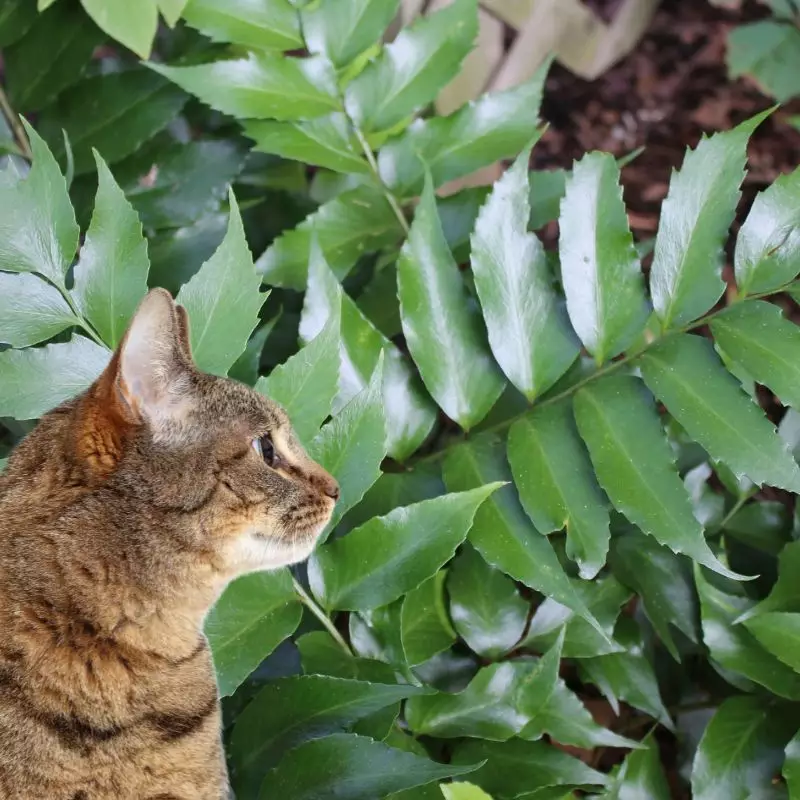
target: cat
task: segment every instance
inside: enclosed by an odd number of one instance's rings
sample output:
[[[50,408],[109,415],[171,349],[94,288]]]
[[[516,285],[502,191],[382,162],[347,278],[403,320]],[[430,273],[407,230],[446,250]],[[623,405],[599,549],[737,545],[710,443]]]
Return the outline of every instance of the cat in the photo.
[[[0,480],[0,799],[5,800],[219,800],[230,796],[221,740],[220,708],[210,653],[202,628],[204,617],[226,585],[242,573],[287,565],[308,557],[340,494],[337,482],[303,451],[282,408],[241,383],[199,372],[192,359],[187,314],[165,290],[154,289],[143,299],[107,369],[85,393],[47,413],[13,453]]]

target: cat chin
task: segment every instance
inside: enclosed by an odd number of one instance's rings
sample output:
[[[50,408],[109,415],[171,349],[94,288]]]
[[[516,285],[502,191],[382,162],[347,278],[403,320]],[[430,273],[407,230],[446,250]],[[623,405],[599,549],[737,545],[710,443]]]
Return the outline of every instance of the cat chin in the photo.
[[[306,560],[312,553],[324,525],[320,525],[316,528],[296,537],[270,537],[254,532],[248,534],[237,539],[229,552],[230,563],[234,570],[244,572],[274,569]]]

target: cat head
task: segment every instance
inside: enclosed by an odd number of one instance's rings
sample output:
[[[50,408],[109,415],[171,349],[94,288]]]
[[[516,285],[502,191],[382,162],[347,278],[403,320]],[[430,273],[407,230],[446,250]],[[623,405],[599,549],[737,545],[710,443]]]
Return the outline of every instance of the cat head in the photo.
[[[154,526],[186,548],[206,553],[231,575],[293,563],[307,557],[331,515],[340,490],[335,480],[306,454],[281,407],[252,389],[233,380],[199,372],[192,359],[187,313],[164,290],[154,289],[145,297],[105,372],[69,410],[70,455],[88,485],[110,491],[126,501],[120,505],[142,519],[118,519],[118,525]]]

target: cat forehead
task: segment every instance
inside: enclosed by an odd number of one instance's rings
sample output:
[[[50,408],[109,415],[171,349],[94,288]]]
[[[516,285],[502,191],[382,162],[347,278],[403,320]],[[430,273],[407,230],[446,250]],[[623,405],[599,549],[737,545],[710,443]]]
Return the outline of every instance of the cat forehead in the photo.
[[[200,408],[201,416],[205,414],[221,422],[228,421],[241,421],[251,428],[273,430],[290,426],[289,418],[281,406],[248,386],[227,378],[211,378],[198,387],[201,399]]]

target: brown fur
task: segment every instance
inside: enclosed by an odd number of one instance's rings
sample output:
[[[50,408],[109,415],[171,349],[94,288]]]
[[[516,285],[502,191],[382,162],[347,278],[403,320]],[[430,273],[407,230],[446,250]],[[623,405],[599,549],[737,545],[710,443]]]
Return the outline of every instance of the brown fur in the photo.
[[[305,558],[330,515],[339,490],[332,478],[303,452],[282,409],[240,383],[200,373],[192,363],[185,312],[162,290],[153,290],[144,301],[106,371],[86,393],[47,414],[13,454],[0,483],[0,797],[5,800],[218,800],[227,796],[227,780],[220,738],[220,712],[209,650],[201,631],[204,617],[228,581],[244,572],[275,567]],[[271,469],[253,448],[253,440],[270,434],[280,461]]]

